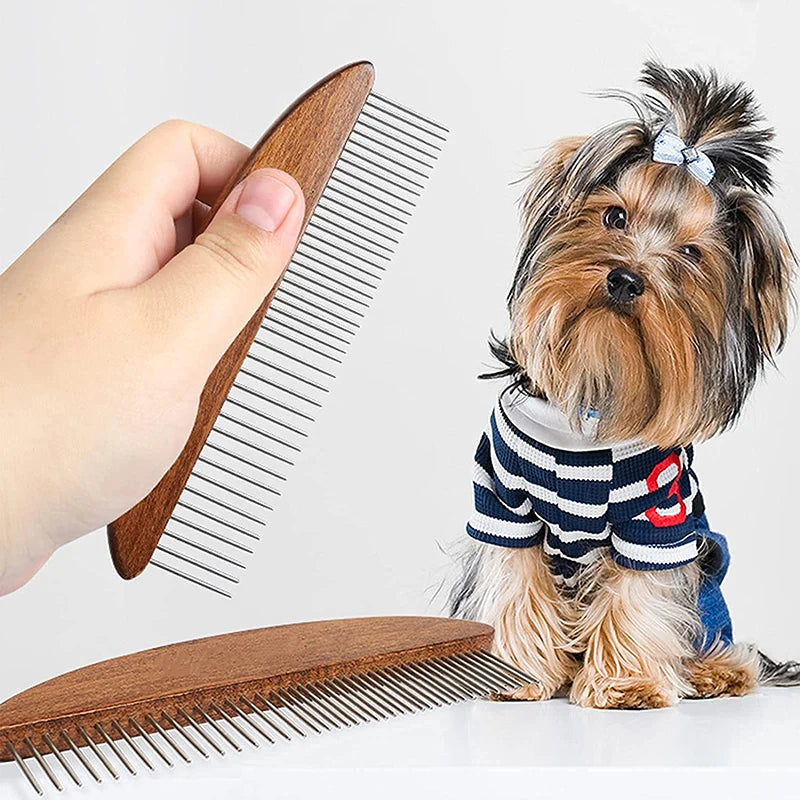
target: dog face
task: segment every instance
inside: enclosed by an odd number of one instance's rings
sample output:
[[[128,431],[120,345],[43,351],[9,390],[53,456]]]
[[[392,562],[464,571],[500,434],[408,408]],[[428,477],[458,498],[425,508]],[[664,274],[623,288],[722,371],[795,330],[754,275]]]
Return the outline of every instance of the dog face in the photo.
[[[670,70],[648,63],[641,79],[654,93],[623,97],[637,112],[637,120],[615,124],[589,137],[566,139],[553,144],[534,171],[522,202],[523,234],[519,265],[509,297],[511,338],[495,350],[530,390],[545,395],[565,412],[577,427],[589,408],[599,414],[598,437],[603,440],[639,439],[666,448],[711,436],[734,422],[762,366],[783,346],[791,297],[790,279],[794,258],[782,226],[763,196],[770,191],[771,130],[758,127],[761,118],[750,92],[740,85],[721,83],[713,72]],[[716,174],[706,186],[685,165],[653,161],[654,142],[664,128],[671,128],[688,148],[697,148],[710,159]]]

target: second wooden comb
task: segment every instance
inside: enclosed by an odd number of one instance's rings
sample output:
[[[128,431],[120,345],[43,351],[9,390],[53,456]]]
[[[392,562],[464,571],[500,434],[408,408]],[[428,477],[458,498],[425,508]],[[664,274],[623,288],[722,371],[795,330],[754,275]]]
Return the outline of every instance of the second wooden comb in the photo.
[[[174,753],[189,763],[191,750],[208,758],[208,748],[224,755],[224,748],[300,737],[500,693],[537,681],[491,654],[492,628],[479,622],[427,617],[388,617],[313,622],[233,633],[156,648],[85,667],[33,687],[0,704],[0,761],[15,760],[33,788],[41,795],[42,787],[27,762],[34,760],[57,790],[63,788],[54,768],[57,763],[78,786],[80,767],[99,783],[103,770],[117,780],[120,767],[135,775],[137,762],[153,770],[153,757],[171,766]]]

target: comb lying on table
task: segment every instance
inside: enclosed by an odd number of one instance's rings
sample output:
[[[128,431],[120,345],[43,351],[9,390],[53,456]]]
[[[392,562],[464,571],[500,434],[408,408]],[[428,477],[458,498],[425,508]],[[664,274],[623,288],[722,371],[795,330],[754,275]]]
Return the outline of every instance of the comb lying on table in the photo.
[[[370,302],[444,141],[445,128],[372,92],[373,67],[362,61],[330,75],[295,102],[262,138],[244,165],[221,194],[213,213],[233,187],[255,168],[278,167],[294,175],[306,197],[306,225],[295,254],[277,289],[273,290],[215,368],[204,388],[195,425],[183,453],[150,495],[108,527],[109,544],[116,569],[126,580],[137,576],[149,563],[227,597],[263,527],[298,452]]]
[[[226,748],[300,737],[504,692],[536,681],[490,653],[493,629],[481,623],[429,617],[386,617],[314,622],[231,633],[147,650],[79,669],[33,687],[0,704],[0,762],[14,759],[33,788],[42,795],[41,785],[26,760],[34,760],[57,790],[63,789],[54,769],[56,761],[75,784],[81,786],[80,766],[98,783],[103,770],[117,780],[121,769],[136,775],[135,763],[141,762],[152,771],[155,758],[171,767],[174,753],[187,763],[193,750],[207,759],[210,749],[222,755]]]

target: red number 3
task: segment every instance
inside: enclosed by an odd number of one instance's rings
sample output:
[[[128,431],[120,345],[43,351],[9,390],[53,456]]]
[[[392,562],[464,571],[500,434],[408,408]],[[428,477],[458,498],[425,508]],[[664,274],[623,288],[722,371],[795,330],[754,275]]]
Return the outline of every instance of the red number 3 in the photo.
[[[677,474],[669,489],[668,496],[677,498],[679,509],[678,513],[665,515],[658,507],[653,507],[644,512],[647,518],[655,527],[666,527],[680,524],[685,521],[687,514],[686,504],[680,494],[679,483],[682,473],[682,465],[677,454],[673,453],[655,466],[646,481],[649,492],[655,492],[660,488],[659,479],[663,473],[673,465],[677,467]]]

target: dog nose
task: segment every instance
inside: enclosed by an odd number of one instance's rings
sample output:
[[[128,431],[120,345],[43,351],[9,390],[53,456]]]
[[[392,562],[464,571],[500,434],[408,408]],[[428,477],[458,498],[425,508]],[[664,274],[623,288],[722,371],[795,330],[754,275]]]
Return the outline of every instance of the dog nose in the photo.
[[[631,303],[635,298],[640,296],[644,293],[645,287],[644,282],[641,276],[634,272],[625,268],[614,268],[609,273],[607,277],[607,289],[610,296],[616,303]]]

